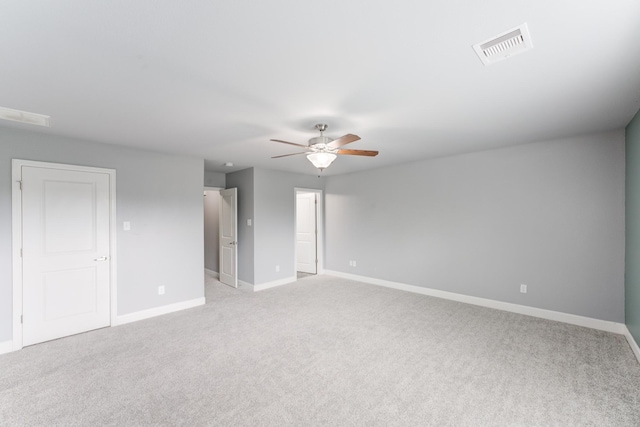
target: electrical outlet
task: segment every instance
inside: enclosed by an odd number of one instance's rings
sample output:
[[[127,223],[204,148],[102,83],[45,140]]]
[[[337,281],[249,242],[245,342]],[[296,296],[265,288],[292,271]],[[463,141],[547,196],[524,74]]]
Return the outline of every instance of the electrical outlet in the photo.
[[[526,294],[527,292],[527,285],[525,284],[521,284],[520,287],[520,292]]]
[[[165,293],[165,287],[163,286],[159,286],[158,289],[158,295],[164,295]]]
[[[275,271],[278,272],[280,271],[280,265],[276,265],[275,267]]]
[[[349,262],[349,266],[354,267],[356,267],[356,261],[354,260],[350,260]]]

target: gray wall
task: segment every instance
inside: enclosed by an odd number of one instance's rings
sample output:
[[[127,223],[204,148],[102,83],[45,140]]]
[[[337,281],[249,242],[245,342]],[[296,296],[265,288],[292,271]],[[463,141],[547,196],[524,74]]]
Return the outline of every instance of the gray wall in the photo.
[[[626,129],[626,253],[625,276],[625,320],[628,328],[637,343],[640,343],[640,220],[640,111]]]
[[[206,196],[203,197],[204,201],[204,262],[205,268],[219,273],[219,203],[220,195],[219,191],[205,191]]]
[[[313,176],[254,168],[255,192],[255,285],[295,276],[295,188],[324,189],[324,179]],[[280,272],[275,271],[275,265],[280,265]]]
[[[625,167],[624,132],[617,131],[418,162],[353,174],[327,177],[325,186],[326,264],[327,269],[485,298],[618,322],[624,322],[624,181]],[[519,293],[519,284],[528,284],[528,294]],[[348,260],[357,260],[357,267],[348,267]]]
[[[252,168],[230,173],[226,175],[226,188],[237,188],[237,202],[238,208],[237,212],[238,222],[238,279],[250,284],[254,284],[254,228],[247,226],[247,219],[254,219],[254,172]]]
[[[204,171],[204,187],[210,187],[225,188],[226,182],[226,175],[223,173],[214,172],[208,171]]]
[[[60,137],[53,137],[30,131],[0,127],[0,342],[10,340],[12,331],[11,198],[11,162],[13,158],[117,169],[117,198],[118,314],[122,315],[204,296],[203,275],[203,160],[132,149],[112,145],[91,143]],[[122,231],[122,221],[131,221],[131,231]],[[166,294],[158,297],[156,288],[161,285],[166,286]]]

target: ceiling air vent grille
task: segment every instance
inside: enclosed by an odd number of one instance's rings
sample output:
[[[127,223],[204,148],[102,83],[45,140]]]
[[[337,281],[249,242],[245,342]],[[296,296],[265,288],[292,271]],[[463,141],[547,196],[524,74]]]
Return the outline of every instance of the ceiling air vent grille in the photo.
[[[508,58],[516,54],[529,50],[533,47],[527,25],[526,23],[515,28],[505,32],[491,39],[472,46],[482,62],[486,65],[492,64]]]
[[[34,113],[12,109],[10,108],[0,107],[0,119],[14,121],[29,124],[50,127],[50,116]]]

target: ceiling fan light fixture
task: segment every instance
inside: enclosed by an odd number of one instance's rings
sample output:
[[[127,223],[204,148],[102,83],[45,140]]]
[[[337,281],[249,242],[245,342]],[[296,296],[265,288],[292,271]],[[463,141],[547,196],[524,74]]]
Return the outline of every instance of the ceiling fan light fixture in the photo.
[[[310,138],[308,145],[304,145],[287,141],[276,139],[270,141],[291,145],[302,148],[306,151],[287,154],[271,157],[276,158],[287,157],[296,155],[305,154],[307,158],[315,167],[321,171],[327,168],[337,157],[337,155],[367,156],[372,157],[377,155],[379,151],[369,150],[361,150],[343,149],[342,147],[350,143],[360,140],[360,137],[354,134],[347,134],[337,139],[326,137],[322,133],[327,129],[327,124],[317,124],[316,128],[321,134],[319,137]]]
[[[326,168],[336,159],[337,155],[331,153],[323,152],[312,153],[307,155],[307,159],[317,168],[321,171]]]

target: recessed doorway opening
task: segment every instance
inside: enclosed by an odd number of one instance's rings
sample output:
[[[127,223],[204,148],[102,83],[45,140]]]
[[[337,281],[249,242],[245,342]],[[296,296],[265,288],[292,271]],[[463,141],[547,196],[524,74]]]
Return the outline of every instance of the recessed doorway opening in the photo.
[[[296,202],[296,220],[295,265],[298,279],[317,274],[321,274],[323,270],[323,259],[322,255],[323,251],[322,212],[322,190],[295,188]]]

